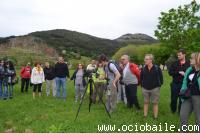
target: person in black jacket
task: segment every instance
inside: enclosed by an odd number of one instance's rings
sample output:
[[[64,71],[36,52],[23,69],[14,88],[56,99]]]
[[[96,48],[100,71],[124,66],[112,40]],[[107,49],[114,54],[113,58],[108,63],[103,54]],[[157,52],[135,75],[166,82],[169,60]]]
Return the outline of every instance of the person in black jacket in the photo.
[[[54,68],[51,66],[50,65],[48,61],[47,63],[46,61],[44,70],[46,85],[46,95],[49,96],[50,94],[50,90],[52,86],[52,91],[54,98],[56,96],[56,92],[55,79],[54,81],[55,75]]]
[[[141,73],[140,79],[142,88],[142,92],[144,99],[144,117],[147,117],[148,113],[148,109],[150,101],[151,98],[153,105],[154,120],[155,119],[157,119],[158,115],[158,105],[160,94],[160,88],[163,83],[163,77],[162,72],[159,66],[153,64],[153,61],[154,59],[152,54],[147,54],[145,57],[145,67],[142,68]]]
[[[185,50],[181,49],[177,52],[178,60],[173,63],[169,68],[169,72],[168,70],[170,77],[171,75],[173,79],[171,85],[170,83],[171,89],[171,103],[170,105],[172,113],[175,113],[177,109],[177,101],[179,97],[179,99],[178,112],[180,113],[181,104],[181,100],[179,96],[180,91],[182,84],[185,73],[185,72],[190,66],[190,61],[186,60],[186,56],[185,58],[186,53]]]
[[[67,65],[64,61],[63,57],[59,57],[58,61],[55,66],[55,72],[56,88],[56,95],[59,99],[60,95],[60,90],[62,87],[62,92],[63,96],[62,96],[64,99],[65,102],[67,94],[66,87],[66,81],[68,76],[68,78],[70,77],[69,74],[69,70]]]
[[[78,66],[74,73],[73,74],[71,78],[71,80],[74,80],[75,90],[75,102],[79,102],[78,101],[80,95],[80,100],[82,100],[82,99],[84,92],[86,84],[86,80],[85,79],[86,75],[86,71],[83,66],[82,64],[78,64]]]

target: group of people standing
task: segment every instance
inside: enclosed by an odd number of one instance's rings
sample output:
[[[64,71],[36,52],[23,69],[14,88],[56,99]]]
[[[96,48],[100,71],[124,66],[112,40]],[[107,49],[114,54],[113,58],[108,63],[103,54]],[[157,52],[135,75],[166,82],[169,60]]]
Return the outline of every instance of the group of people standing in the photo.
[[[42,64],[38,62],[35,63],[33,68],[31,68],[30,63],[26,64],[28,65],[24,67],[23,66],[20,72],[21,78],[21,92],[24,93],[24,89],[25,87],[25,92],[29,92],[28,91],[29,86],[33,86],[33,99],[35,99],[37,91],[40,98],[41,96],[42,89],[42,85],[45,81],[46,83],[46,95],[48,96],[50,95],[50,91],[52,88],[52,93],[54,97],[61,98],[61,96],[65,101],[66,99],[67,92],[66,85],[66,80],[68,76],[69,78],[69,70],[67,65],[64,61],[63,57],[59,57],[58,62],[56,62],[55,66],[50,66],[49,62],[46,62],[44,68],[40,65]],[[60,94],[62,91],[62,96]]]
[[[92,102],[95,103],[98,95],[98,103],[102,103],[104,92],[106,96],[106,104],[107,110],[111,113],[115,111],[118,101],[123,100],[128,108],[133,108],[133,104],[139,111],[141,108],[137,96],[138,86],[141,85],[143,98],[143,111],[145,119],[148,115],[150,101],[153,105],[153,118],[158,119],[158,107],[160,95],[160,89],[163,83],[163,77],[162,70],[154,62],[154,56],[151,54],[146,54],[144,58],[145,67],[140,68],[135,64],[131,62],[128,55],[122,55],[118,63],[117,63],[108,59],[106,55],[103,54],[99,56],[98,61],[93,60],[85,69],[84,64],[79,63],[76,69],[70,78],[68,66],[64,61],[63,57],[60,57],[54,66],[51,66],[47,61],[43,68],[39,62],[35,63],[32,69],[29,62],[24,68],[23,66],[20,72],[21,78],[21,93],[27,92],[30,84],[33,86],[33,100],[36,96],[37,91],[40,98],[42,90],[42,84],[46,81],[46,95],[49,96],[51,88],[54,97],[66,99],[67,97],[67,78],[74,80],[75,92],[75,102],[82,101],[86,86],[91,79],[94,84],[91,96]],[[194,111],[196,119],[196,124],[200,127],[200,52],[192,53],[190,61],[186,59],[186,52],[181,48],[177,53],[178,60],[168,67],[169,76],[172,76],[171,91],[171,102],[170,106],[172,113],[176,112],[178,107],[178,113],[180,114],[181,126],[188,124],[189,115]],[[0,70],[0,98],[6,99],[13,97],[13,86],[16,81],[16,72],[11,61],[5,62],[1,59]]]
[[[105,78],[99,78],[102,79],[107,80],[107,87],[98,87],[98,82],[94,91],[94,99],[95,97],[95,93],[99,91],[96,90],[106,91],[106,105],[109,112],[111,113],[116,110],[117,102],[120,98],[121,101],[123,99],[128,108],[132,108],[135,104],[136,109],[140,110],[139,103],[137,97],[137,88],[139,84],[142,88],[143,101],[143,105],[144,119],[148,116],[149,105],[151,101],[153,105],[153,118],[156,119],[158,118],[158,107],[160,95],[160,89],[163,84],[163,76],[162,71],[158,65],[154,64],[154,56],[151,54],[146,54],[144,59],[145,65],[143,68],[139,69],[137,64],[131,63],[128,55],[123,55],[118,63],[111,61],[104,55],[100,56],[98,64],[103,68]],[[180,49],[177,53],[178,60],[173,63],[168,68],[169,75],[172,76],[171,89],[171,102],[170,106],[172,114],[176,112],[178,107],[178,113],[180,114],[181,128],[181,132],[185,131],[184,128],[187,128],[189,117],[193,111],[195,113],[196,125],[200,128],[200,52],[192,53],[191,56],[190,61],[186,59],[186,53],[184,49]],[[87,68],[95,67],[94,60]],[[102,98],[102,94],[101,92],[100,98]],[[104,84],[106,82],[101,82]]]
[[[137,65],[129,61],[129,55],[123,55],[120,60],[121,65],[119,69],[114,63],[109,61],[105,55],[100,56],[100,60],[105,68],[105,72],[109,80],[107,92],[107,109],[112,113],[116,108],[117,94],[117,90],[121,89],[120,93],[123,92],[123,87],[117,87],[117,81],[121,80],[121,86],[124,86],[125,90],[125,95],[121,95],[125,101],[127,98],[127,107],[132,108],[134,104],[137,109],[141,109],[140,108],[137,98],[137,86],[141,84],[142,90],[143,99],[143,104],[144,118],[146,118],[148,114],[148,110],[150,102],[151,101],[153,105],[153,118],[156,119],[158,118],[158,106],[160,95],[160,89],[163,83],[163,76],[160,67],[154,64],[154,58],[152,54],[146,54],[144,60],[145,66],[139,70]],[[178,113],[180,114],[181,128],[181,133],[187,130],[188,123],[189,117],[193,111],[196,119],[196,125],[198,128],[197,132],[200,132],[200,52],[192,53],[191,56],[190,61],[186,59],[186,53],[184,49],[180,49],[177,53],[178,60],[173,63],[168,69],[169,75],[173,76],[172,77],[171,90],[171,102],[170,106],[171,108],[171,112],[174,113],[177,111],[177,107],[178,105]],[[179,98],[179,105],[176,104]]]
[[[105,70],[106,76],[108,80],[107,93],[106,91],[107,99],[107,108],[109,111],[111,113],[116,110],[116,105],[117,101],[122,100],[124,101],[128,108],[133,108],[133,104],[136,108],[136,109],[140,110],[141,108],[139,104],[137,96],[138,87],[141,83],[142,88],[142,92],[144,100],[144,117],[147,117],[148,113],[148,107],[151,99],[154,106],[153,111],[155,120],[158,116],[158,104],[160,93],[160,88],[163,83],[163,77],[161,69],[157,65],[153,64],[154,59],[152,54],[148,54],[146,55],[145,56],[145,65],[146,66],[141,69],[135,64],[131,62],[130,63],[130,59],[128,55],[124,55],[120,58],[119,65],[116,65],[116,63],[112,61],[109,61],[107,57],[104,55],[100,55],[100,60],[105,68]]]
[[[181,49],[177,52],[178,60],[174,63],[173,63],[169,69],[169,73],[172,77],[173,79],[171,85],[171,110],[174,114],[177,110],[177,105],[178,107],[178,113],[180,114],[181,128],[181,132],[186,131],[188,123],[189,117],[190,116],[192,112],[194,112],[196,120],[196,124],[199,130],[196,132],[200,133],[200,54],[199,52],[193,53],[191,55],[190,61],[186,59],[186,54],[185,50]]]
[[[74,72],[71,78],[71,80],[74,80],[75,90],[75,102],[78,102],[79,99],[81,102],[85,89],[86,89],[86,85],[89,81],[90,79],[92,87],[93,88],[92,92],[91,97],[93,103],[96,103],[96,99],[98,95],[98,103],[101,103],[101,100],[103,100],[103,96],[104,92],[106,89],[106,79],[104,68],[102,63],[98,62],[98,63],[94,60],[92,60],[90,64],[85,68],[83,64],[79,63],[76,70]],[[89,89],[89,84],[88,87]]]
[[[123,55],[118,63],[114,61],[108,59],[108,57],[104,55],[100,55],[98,61],[92,60],[90,64],[85,68],[82,63],[78,64],[77,68],[73,74],[70,80],[74,80],[75,90],[75,102],[81,101],[83,97],[84,92],[87,84],[91,78],[94,84],[93,89],[91,96],[92,102],[96,103],[98,95],[98,103],[101,103],[103,97],[104,91],[106,96],[106,104],[107,110],[111,113],[116,110],[117,102],[123,100],[128,108],[133,108],[133,104],[139,111],[141,108],[138,101],[137,94],[137,88],[141,83],[142,88],[142,92],[144,99],[144,116],[147,117],[149,103],[151,99],[154,105],[153,111],[155,120],[158,116],[158,104],[160,93],[160,88],[163,83],[163,77],[161,69],[156,65],[153,64],[154,59],[152,54],[147,54],[145,57],[145,67],[141,69],[135,64],[130,62],[130,59],[128,55]],[[91,76],[88,76],[88,73],[92,73]]]

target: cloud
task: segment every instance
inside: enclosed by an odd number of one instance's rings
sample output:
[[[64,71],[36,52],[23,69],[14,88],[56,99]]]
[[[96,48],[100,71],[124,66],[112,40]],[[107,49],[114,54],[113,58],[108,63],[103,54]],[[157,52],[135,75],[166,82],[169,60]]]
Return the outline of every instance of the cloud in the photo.
[[[0,7],[0,29],[1,31],[0,36],[21,35],[29,33],[34,31],[38,31],[54,29],[64,29],[73,30],[105,38],[109,38],[113,39],[127,33],[145,33],[153,36],[158,20],[161,11],[166,11],[172,8],[175,8],[179,6],[190,2],[190,0],[167,0],[163,1],[159,0],[1,0]]]

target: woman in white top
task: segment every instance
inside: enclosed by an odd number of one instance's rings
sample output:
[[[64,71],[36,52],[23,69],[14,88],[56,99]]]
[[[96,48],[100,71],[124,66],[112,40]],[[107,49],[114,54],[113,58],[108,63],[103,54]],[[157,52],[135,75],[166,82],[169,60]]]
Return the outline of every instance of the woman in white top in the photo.
[[[35,66],[32,70],[31,77],[31,82],[33,85],[33,99],[35,99],[35,96],[38,89],[39,97],[41,97],[42,85],[43,82],[45,82],[45,78],[43,68],[42,68],[40,63],[36,62],[38,63],[35,63]]]

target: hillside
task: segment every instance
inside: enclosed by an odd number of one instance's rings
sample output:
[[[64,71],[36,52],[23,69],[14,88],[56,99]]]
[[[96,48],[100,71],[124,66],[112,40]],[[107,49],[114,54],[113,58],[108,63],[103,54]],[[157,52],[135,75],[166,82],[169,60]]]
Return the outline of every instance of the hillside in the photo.
[[[116,39],[114,40],[120,43],[127,44],[151,44],[158,43],[158,41],[152,37],[149,36],[145,34],[138,33],[136,34],[127,34],[123,35]]]
[[[29,54],[25,51],[28,51],[35,52],[35,54],[41,53],[49,57],[54,58],[58,56],[58,55],[62,55],[68,58],[77,58],[80,60],[81,56],[90,57],[90,58],[95,57],[97,57],[99,54],[104,53],[110,57],[114,55],[119,49],[128,45],[129,44],[150,44],[154,42],[156,42],[156,40],[149,36],[144,34],[127,34],[122,36],[117,39],[112,40],[108,39],[100,38],[86,34],[74,31],[72,31],[61,29],[54,29],[56,30],[43,31],[39,31],[31,33],[27,35],[21,36],[12,36],[4,38],[0,38],[0,48],[1,46],[0,54],[2,54],[9,57],[11,52],[9,52],[10,48],[23,49],[20,54]],[[130,43],[130,42],[134,42],[135,43]]]
[[[54,62],[56,57],[58,57],[58,54],[56,50],[45,43],[45,42],[38,38],[30,36],[26,36],[22,37],[9,37],[9,40],[8,38],[3,40],[1,40],[0,51],[1,57],[0,59],[5,58],[3,59],[8,59],[12,60],[15,64],[21,65],[25,65],[27,62],[31,62],[32,64],[36,61],[43,61],[41,62],[47,61]]]
[[[111,55],[112,55],[120,48],[120,44],[117,42],[112,40],[99,38],[86,34],[73,31],[65,30],[52,30],[48,31],[34,32],[30,34],[29,35],[40,38],[45,41],[48,45],[53,47],[60,53],[62,53],[63,50],[68,51],[66,52],[69,56],[71,52],[80,53],[81,55],[88,56],[94,56],[104,53],[110,56]]]

